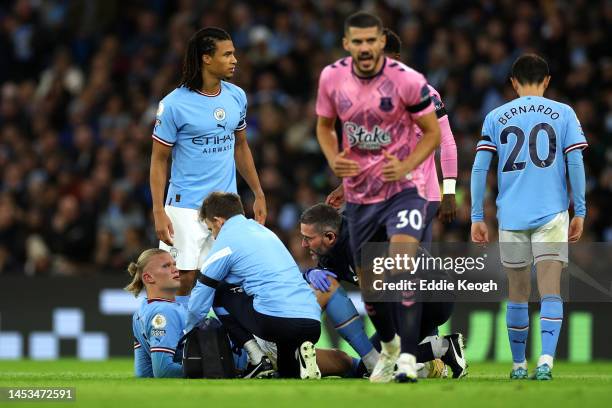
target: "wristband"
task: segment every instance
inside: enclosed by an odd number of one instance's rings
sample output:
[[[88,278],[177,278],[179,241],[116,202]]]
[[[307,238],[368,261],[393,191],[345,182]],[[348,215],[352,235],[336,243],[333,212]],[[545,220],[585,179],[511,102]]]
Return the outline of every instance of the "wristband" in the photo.
[[[453,178],[443,179],[443,194],[446,195],[454,195],[455,193],[456,183],[456,179]]]

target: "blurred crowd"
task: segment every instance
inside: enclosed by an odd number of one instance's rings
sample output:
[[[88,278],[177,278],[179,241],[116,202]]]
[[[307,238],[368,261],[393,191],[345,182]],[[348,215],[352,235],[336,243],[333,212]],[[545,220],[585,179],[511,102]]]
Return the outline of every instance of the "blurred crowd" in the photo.
[[[515,96],[507,79],[513,59],[527,50],[539,53],[548,59],[553,77],[547,96],[570,104],[576,111],[591,147],[585,153],[588,210],[584,241],[612,241],[612,220],[607,206],[612,200],[612,47],[612,1],[424,0],[349,1],[345,0],[210,1],[182,0],[20,0],[0,2],[0,274],[63,274],[120,273],[141,250],[157,244],[152,220],[148,173],[154,115],[159,100],[177,85],[186,42],[197,27],[220,26],[230,32],[237,50],[238,67],[234,82],[249,94],[248,135],[269,208],[267,225],[280,235],[302,267],[310,262],[302,247],[297,222],[302,210],[320,201],[339,183],[327,167],[316,142],[314,103],[320,69],[344,55],[341,44],[344,17],[364,7],[380,16],[403,39],[403,62],[423,72],[445,101],[458,147],[459,167],[456,220],[449,225],[436,224],[434,240],[468,241],[470,218],[469,183],[471,166],[484,114]],[[491,171],[486,210],[489,220],[494,221],[495,171]],[[239,188],[249,212],[253,199],[242,180]]]

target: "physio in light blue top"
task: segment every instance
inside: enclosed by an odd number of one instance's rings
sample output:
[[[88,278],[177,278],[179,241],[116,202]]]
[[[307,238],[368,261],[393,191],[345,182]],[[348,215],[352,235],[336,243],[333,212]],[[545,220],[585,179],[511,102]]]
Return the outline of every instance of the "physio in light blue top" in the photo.
[[[302,318],[320,321],[320,308],[312,291],[304,279],[296,263],[282,242],[272,231],[252,220],[247,219],[244,215],[238,214],[226,219],[216,217],[213,221],[203,217],[216,239],[210,252],[202,268],[202,275],[192,292],[188,307],[189,311],[186,331],[190,330],[199,321],[206,316],[212,305],[215,293],[215,286],[221,281],[241,286],[246,294],[253,297],[253,308],[258,312],[269,316],[287,318]],[[210,283],[205,285],[202,281]]]

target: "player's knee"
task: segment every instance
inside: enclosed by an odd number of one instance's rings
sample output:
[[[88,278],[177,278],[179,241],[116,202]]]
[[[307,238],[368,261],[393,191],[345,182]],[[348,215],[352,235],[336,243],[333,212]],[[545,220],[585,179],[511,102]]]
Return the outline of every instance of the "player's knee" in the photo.
[[[328,276],[327,278],[330,283],[329,291],[323,292],[313,288],[317,301],[322,310],[326,310],[325,309],[328,303],[332,296],[340,286],[340,285],[336,279]]]

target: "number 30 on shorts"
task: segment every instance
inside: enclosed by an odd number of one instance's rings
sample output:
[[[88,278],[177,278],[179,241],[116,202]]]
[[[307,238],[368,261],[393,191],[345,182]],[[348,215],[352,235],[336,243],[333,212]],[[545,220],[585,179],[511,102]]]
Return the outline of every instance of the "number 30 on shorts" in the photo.
[[[409,223],[411,227],[416,230],[420,230],[423,224],[423,220],[421,212],[416,209],[414,209],[409,212],[408,210],[403,210],[398,212],[397,216],[399,220],[398,225],[397,223],[396,228],[405,228]]]

